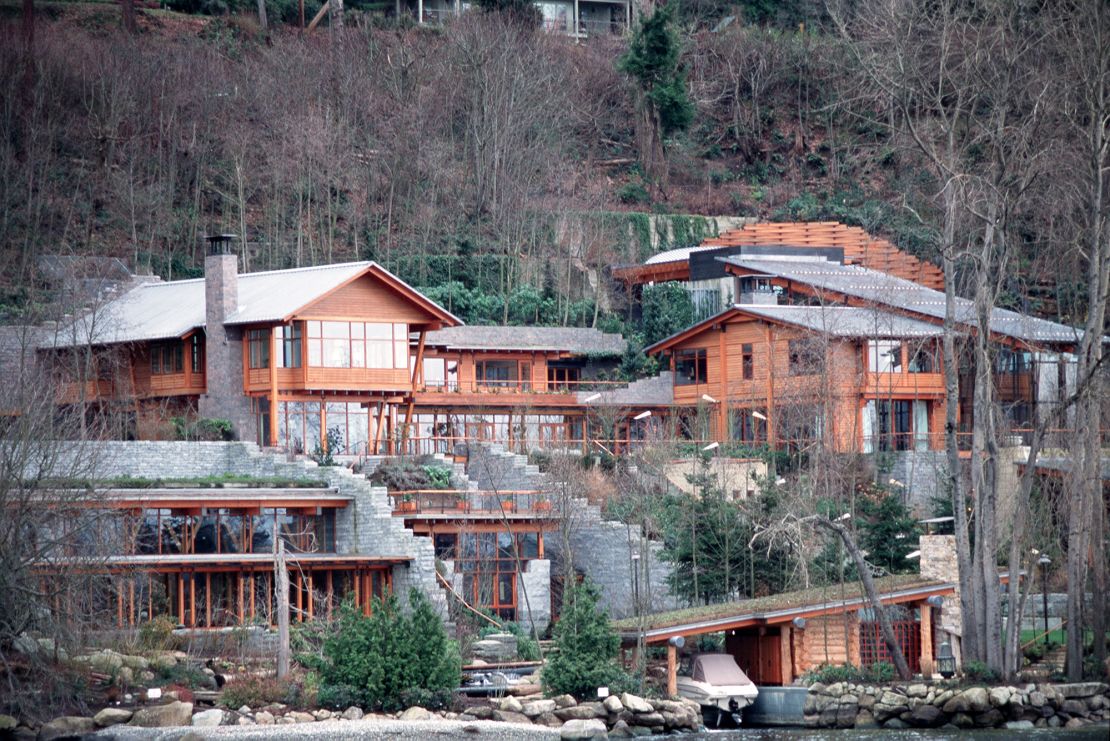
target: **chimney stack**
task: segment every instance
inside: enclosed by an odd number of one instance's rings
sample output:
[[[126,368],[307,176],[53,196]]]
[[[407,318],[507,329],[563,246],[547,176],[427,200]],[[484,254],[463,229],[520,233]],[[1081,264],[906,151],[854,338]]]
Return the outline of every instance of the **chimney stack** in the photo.
[[[236,235],[220,234],[206,237],[208,247],[205,262],[205,321],[206,393],[200,397],[198,411],[202,418],[221,418],[230,420],[239,439],[251,439],[252,418],[249,398],[245,395],[242,383],[242,330],[224,322],[238,310],[238,259],[231,247]]]

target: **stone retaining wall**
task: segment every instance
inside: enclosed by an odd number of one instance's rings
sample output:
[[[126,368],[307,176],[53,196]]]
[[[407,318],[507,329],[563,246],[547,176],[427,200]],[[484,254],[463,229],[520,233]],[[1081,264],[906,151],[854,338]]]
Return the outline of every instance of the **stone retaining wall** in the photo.
[[[810,727],[831,728],[876,728],[899,729],[913,727],[932,728],[943,727],[963,729],[984,728],[1075,728],[1106,721],[1110,716],[1110,687],[1104,683],[1046,684],[965,688],[946,682],[883,686],[873,686],[842,682],[826,686],[820,683],[810,686],[804,709],[805,724]]]

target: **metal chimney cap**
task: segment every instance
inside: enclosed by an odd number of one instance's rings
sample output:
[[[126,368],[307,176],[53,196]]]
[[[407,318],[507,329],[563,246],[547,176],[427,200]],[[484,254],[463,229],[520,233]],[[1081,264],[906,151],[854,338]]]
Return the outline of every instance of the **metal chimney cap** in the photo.
[[[232,254],[231,243],[239,238],[234,234],[218,234],[205,236],[205,240],[209,243],[208,254],[212,255],[225,254]]]

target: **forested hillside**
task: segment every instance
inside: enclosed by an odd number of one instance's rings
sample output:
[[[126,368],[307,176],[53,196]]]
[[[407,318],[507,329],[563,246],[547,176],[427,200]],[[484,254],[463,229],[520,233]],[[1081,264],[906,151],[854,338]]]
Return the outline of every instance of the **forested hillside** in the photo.
[[[669,32],[679,48],[677,78],[693,107],[688,124],[663,138],[664,168],[642,166],[644,88],[620,64],[628,38],[575,40],[537,31],[497,12],[473,12],[441,29],[365,17],[340,29],[321,27],[308,35],[276,22],[265,35],[250,16],[201,16],[140,9],[136,35],[121,29],[117,5],[37,2],[34,39],[28,44],[14,7],[8,5],[0,51],[0,244],[4,245],[2,303],[15,310],[27,301],[28,271],[39,253],[108,254],[171,279],[198,274],[202,235],[218,231],[240,235],[247,270],[366,258],[377,259],[473,320],[595,324],[613,304],[602,274],[609,264],[639,260],[651,249],[649,214],[757,216],[764,219],[837,220],[865,227],[915,254],[934,259],[942,222],[941,173],[919,145],[938,121],[927,100],[899,101],[866,61],[863,39],[849,41],[814,3],[745,3],[730,23],[730,5],[679,2]],[[1032,168],[1022,198],[1008,207],[1007,230],[1018,250],[1003,296],[1051,313],[1080,272],[1067,196],[1067,122],[1042,111],[1063,108],[1068,94],[1050,81],[1065,78],[1070,61],[1044,41],[1038,49],[1004,62],[1027,91],[1043,90],[1034,110],[1015,97],[1007,126],[1035,125],[1042,147],[1025,153]],[[932,52],[896,28],[870,28],[866,34],[901,48],[903,62],[926,69]],[[670,244],[695,243],[714,223],[682,216],[666,228]],[[992,157],[990,141],[970,131],[964,151],[971,169]],[[1003,35],[1032,20],[1010,17],[978,31]],[[1054,271],[1046,277],[1038,260],[1050,252]],[[969,72],[966,85],[989,85]]]

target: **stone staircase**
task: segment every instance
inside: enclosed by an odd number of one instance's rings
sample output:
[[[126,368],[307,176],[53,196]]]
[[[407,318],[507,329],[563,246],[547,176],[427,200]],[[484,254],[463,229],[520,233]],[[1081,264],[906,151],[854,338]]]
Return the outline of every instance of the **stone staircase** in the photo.
[[[545,552],[557,558],[569,557],[578,571],[587,575],[600,591],[603,605],[615,619],[632,614],[634,581],[632,554],[640,539],[640,529],[605,517],[600,507],[587,501],[584,497],[571,496],[565,504],[560,502],[559,486],[523,455],[506,450],[502,444],[472,443],[465,474],[468,487],[483,491],[496,490],[545,491],[556,504],[556,510],[565,508],[571,553],[563,554],[559,529],[547,531],[545,538]],[[647,541],[647,553],[641,555],[648,577],[640,590],[649,611],[673,609],[676,605],[667,588],[667,578],[671,572],[670,565],[660,558],[662,543]]]

